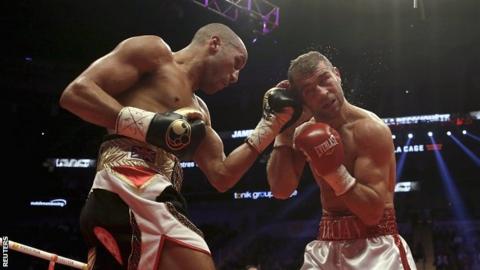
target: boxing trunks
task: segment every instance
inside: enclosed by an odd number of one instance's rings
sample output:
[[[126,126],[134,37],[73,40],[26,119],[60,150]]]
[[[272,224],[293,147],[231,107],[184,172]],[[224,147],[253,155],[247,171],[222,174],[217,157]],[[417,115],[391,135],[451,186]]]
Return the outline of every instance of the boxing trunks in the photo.
[[[186,216],[184,199],[180,193],[183,175],[179,160],[173,155],[157,147],[121,136],[111,135],[101,145],[94,182],[80,216],[81,231],[89,249],[88,269],[157,269],[163,246],[166,240],[175,242],[180,245],[209,254],[211,254],[200,230],[193,225]]]
[[[406,242],[398,233],[395,217],[394,209],[385,209],[382,220],[376,226],[365,226],[357,216],[336,216],[324,213],[321,220],[317,239],[309,243],[305,248],[304,263],[300,270],[319,269],[344,269],[395,270],[406,269],[404,270],[416,269],[414,260],[410,250]]]

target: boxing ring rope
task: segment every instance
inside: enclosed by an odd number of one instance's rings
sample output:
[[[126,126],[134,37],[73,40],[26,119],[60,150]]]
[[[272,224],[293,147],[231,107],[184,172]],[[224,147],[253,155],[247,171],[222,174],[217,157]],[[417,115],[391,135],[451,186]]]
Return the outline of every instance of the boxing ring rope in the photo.
[[[8,245],[10,249],[29,255],[37,257],[46,260],[50,262],[48,270],[53,270],[55,263],[57,263],[68,266],[73,268],[85,270],[87,269],[87,264],[57,255],[58,254],[51,253],[32,247],[12,241],[13,240],[8,240]],[[4,243],[0,237],[0,247]]]

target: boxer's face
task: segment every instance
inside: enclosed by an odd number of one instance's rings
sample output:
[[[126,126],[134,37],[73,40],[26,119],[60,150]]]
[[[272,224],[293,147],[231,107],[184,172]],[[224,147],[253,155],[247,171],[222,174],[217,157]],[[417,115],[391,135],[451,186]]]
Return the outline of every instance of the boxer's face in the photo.
[[[224,42],[216,54],[211,57],[208,62],[207,65],[202,89],[208,94],[213,94],[238,81],[240,71],[245,66],[247,58],[246,50],[243,46],[243,43],[239,45],[235,45],[230,42]]]
[[[331,119],[338,115],[344,102],[343,91],[341,87],[341,79],[337,68],[329,66],[322,62],[320,62],[314,72],[310,75],[300,79],[297,79],[295,83],[300,90],[302,95],[303,102],[312,112],[316,116],[323,119]]]

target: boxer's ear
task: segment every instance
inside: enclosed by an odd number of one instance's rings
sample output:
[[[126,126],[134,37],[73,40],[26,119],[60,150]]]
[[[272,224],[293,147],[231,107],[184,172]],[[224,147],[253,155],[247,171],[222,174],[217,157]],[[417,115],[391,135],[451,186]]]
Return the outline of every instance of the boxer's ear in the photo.
[[[338,81],[341,83],[341,74],[339,68],[335,67],[333,67],[333,72]]]
[[[219,51],[222,42],[221,41],[220,37],[216,36],[212,36],[209,40],[209,42],[208,43],[210,52],[215,53]]]

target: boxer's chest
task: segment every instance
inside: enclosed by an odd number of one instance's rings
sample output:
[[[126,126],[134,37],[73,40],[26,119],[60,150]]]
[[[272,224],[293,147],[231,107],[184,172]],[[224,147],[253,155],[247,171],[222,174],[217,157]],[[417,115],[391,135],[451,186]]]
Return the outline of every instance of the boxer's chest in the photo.
[[[177,109],[185,107],[193,107],[198,108],[198,104],[195,99],[192,90],[192,86],[186,75],[173,65],[165,65],[154,72],[145,75],[120,98],[124,104],[135,105],[142,108],[157,112],[171,111]]]
[[[351,128],[347,127],[339,131],[339,133],[342,139],[344,151],[344,165],[347,169],[353,176],[354,173],[354,164],[355,160],[357,157],[357,146],[354,140],[353,132]]]

